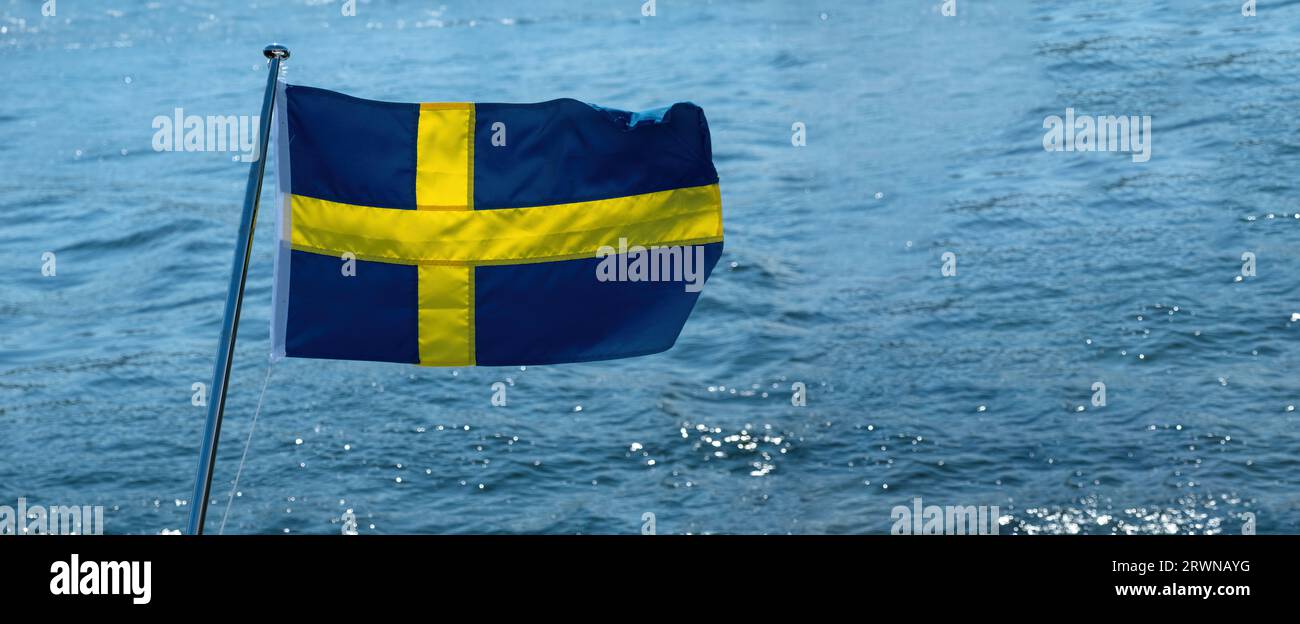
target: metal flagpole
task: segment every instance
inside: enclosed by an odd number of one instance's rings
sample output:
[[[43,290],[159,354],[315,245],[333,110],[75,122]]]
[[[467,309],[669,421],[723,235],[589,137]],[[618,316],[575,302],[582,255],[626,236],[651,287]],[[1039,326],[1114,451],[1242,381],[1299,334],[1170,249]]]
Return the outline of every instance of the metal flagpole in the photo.
[[[269,60],[269,73],[260,115],[258,154],[250,168],[236,249],[233,262],[220,339],[214,369],[213,381],[208,394],[208,411],[203,437],[193,495],[190,501],[190,513],[186,533],[193,536],[202,534],[221,426],[238,325],[266,160],[275,90],[281,63],[290,57],[289,49],[281,45],[273,44],[264,48],[264,54]]]

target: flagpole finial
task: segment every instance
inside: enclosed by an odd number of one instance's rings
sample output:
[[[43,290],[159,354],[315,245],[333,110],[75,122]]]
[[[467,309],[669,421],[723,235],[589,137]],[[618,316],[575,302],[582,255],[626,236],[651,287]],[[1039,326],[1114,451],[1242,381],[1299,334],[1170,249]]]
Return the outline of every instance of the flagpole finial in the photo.
[[[264,47],[264,55],[269,59],[278,57],[282,60],[287,60],[290,56],[290,52],[288,48],[279,44],[272,44]]]

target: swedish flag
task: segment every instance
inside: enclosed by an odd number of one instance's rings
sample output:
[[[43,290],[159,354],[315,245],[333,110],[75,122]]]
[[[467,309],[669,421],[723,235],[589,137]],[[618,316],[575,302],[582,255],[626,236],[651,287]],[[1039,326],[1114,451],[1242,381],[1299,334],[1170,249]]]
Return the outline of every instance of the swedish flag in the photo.
[[[277,96],[278,249],[275,262],[273,349],[276,356],[386,361],[436,366],[549,364],[620,358],[660,352],[672,347],[700,293],[680,278],[693,271],[706,279],[722,253],[721,199],[704,111],[689,102],[635,114],[564,99],[533,104],[395,103],[365,100],[321,89],[281,84]]]

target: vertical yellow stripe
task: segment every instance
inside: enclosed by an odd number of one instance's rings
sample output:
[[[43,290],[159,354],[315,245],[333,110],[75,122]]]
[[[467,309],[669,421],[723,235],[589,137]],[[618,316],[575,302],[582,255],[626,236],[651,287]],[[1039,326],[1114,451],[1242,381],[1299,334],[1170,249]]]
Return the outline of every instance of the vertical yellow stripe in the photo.
[[[466,310],[466,314],[468,327],[467,345],[468,351],[468,365],[476,365],[476,326],[475,313],[476,309],[475,296],[475,275],[476,267],[472,265],[463,268],[467,270],[468,292],[468,298]]]
[[[476,107],[471,103],[468,110],[466,152],[467,194],[466,198],[468,210],[474,210],[474,181],[475,171],[474,166],[475,150]],[[476,365],[476,321],[475,317],[476,307],[475,293],[476,289],[475,278],[476,266],[471,264],[466,267],[468,275],[468,298],[467,307],[468,329],[468,356],[470,365]]]
[[[468,132],[466,169],[467,175],[467,206],[470,210],[474,210],[474,159],[475,155],[474,148],[475,140],[476,110],[471,106],[468,116]]]
[[[427,103],[421,105],[418,128],[416,191],[417,208],[421,210],[473,210],[473,146],[475,117],[473,104],[451,103]],[[418,333],[420,364],[427,366],[471,366],[475,364],[474,287],[474,266],[423,266],[418,266]]]
[[[473,105],[461,103],[439,104],[422,104],[419,114],[417,137],[416,198],[417,208],[424,210],[464,210],[469,208],[472,184],[469,168],[471,161],[473,122]]]
[[[472,267],[458,266],[422,265],[418,267],[418,327],[420,364],[427,366],[465,366],[474,364],[472,336]]]
[[[467,129],[466,170],[467,187],[466,204],[468,209],[474,210],[474,157],[476,117],[476,110],[472,104],[468,112]]]

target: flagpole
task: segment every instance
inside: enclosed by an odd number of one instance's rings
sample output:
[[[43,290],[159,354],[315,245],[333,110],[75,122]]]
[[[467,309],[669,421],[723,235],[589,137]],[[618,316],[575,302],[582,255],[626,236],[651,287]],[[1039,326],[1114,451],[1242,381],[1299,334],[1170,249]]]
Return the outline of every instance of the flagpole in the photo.
[[[291,55],[285,46],[273,44],[264,48],[264,54],[269,60],[269,71],[260,118],[257,157],[250,167],[244,203],[224,313],[222,330],[214,368],[213,381],[208,393],[208,408],[193,495],[190,501],[190,512],[186,534],[201,536],[205,518],[237,332],[265,166],[275,91],[281,63]]]

